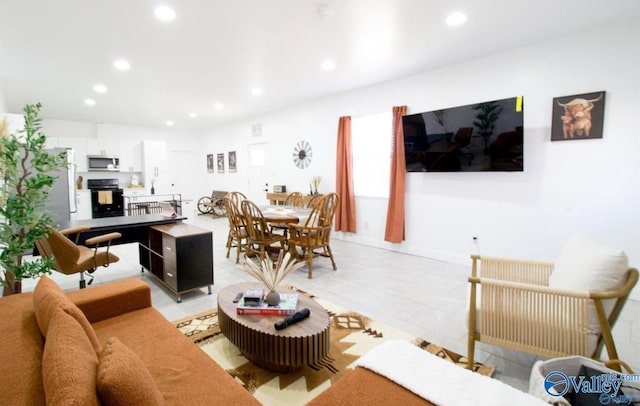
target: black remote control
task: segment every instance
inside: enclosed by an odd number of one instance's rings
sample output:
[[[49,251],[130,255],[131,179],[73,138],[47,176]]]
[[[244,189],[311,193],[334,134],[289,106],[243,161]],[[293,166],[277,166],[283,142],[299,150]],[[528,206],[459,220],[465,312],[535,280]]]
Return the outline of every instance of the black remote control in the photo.
[[[233,303],[238,303],[241,298],[243,297],[243,293],[241,292],[237,294],[233,300]]]
[[[310,310],[307,308],[305,308],[288,317],[279,322],[275,322],[274,326],[276,330],[281,330],[306,318],[310,316]]]

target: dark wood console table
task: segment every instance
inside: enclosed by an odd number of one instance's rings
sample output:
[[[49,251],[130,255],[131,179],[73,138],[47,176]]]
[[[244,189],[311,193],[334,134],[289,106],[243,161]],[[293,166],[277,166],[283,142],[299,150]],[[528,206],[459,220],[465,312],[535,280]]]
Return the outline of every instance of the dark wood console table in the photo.
[[[72,221],[61,224],[61,229],[79,226],[87,226],[90,230],[81,232],[78,240],[78,244],[84,244],[87,239],[110,232],[120,232],[123,236],[112,241],[112,245],[135,243],[139,244],[140,263],[143,268],[149,270],[154,275],[177,296],[177,301],[181,303],[181,294],[193,290],[207,286],[210,295],[213,282],[213,243],[211,231],[186,224],[181,222],[187,217],[167,217],[160,214],[150,214],[137,216],[121,216]],[[77,235],[69,235],[71,239],[75,241]]]
[[[183,223],[160,225],[150,227],[148,233],[148,244],[140,244],[140,263],[143,268],[148,270],[157,277],[159,281],[177,295],[177,303],[181,303],[181,294],[207,286],[209,295],[212,291],[211,286],[214,282],[213,261],[213,240],[211,231],[203,229]]]
[[[221,331],[230,341],[236,345],[249,361],[267,370],[278,372],[290,372],[300,369],[305,365],[317,363],[329,354],[330,344],[329,316],[325,309],[312,299],[300,294],[297,309],[309,308],[310,312],[310,317],[279,331],[275,330],[274,324],[287,316],[249,315],[236,315],[236,305],[233,300],[237,293],[250,289],[258,289],[264,286],[254,283],[242,283],[228,286],[221,290],[217,295],[218,307],[218,321]]]

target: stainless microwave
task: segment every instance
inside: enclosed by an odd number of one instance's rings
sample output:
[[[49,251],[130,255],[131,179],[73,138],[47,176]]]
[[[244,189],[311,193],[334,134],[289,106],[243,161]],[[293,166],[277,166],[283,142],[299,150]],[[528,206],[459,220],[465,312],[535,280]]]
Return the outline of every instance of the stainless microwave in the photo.
[[[119,158],[115,156],[95,155],[87,155],[88,161],[88,171],[119,171]]]

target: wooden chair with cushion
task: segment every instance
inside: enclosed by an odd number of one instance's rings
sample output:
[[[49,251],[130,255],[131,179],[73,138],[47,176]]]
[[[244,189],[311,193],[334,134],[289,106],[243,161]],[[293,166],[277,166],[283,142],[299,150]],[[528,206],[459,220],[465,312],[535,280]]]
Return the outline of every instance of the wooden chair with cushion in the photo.
[[[273,234],[270,229],[260,209],[255,203],[250,200],[242,200],[241,207],[247,232],[247,244],[245,256],[258,255],[262,260],[272,252],[276,254],[284,248],[284,236]]]
[[[93,248],[74,243],[68,236],[73,235],[79,236],[80,233],[88,231],[90,227],[75,227],[59,231],[55,228],[49,227],[51,234],[46,238],[39,240],[36,244],[39,253],[44,257],[49,258],[53,257],[54,261],[54,269],[59,272],[69,275],[79,273],[80,277],[79,286],[81,290],[87,286],[84,277],[86,273],[91,278],[88,284],[92,284],[93,278],[92,273],[100,266],[107,267],[112,263],[116,262],[120,259],[109,250],[112,240],[120,238],[121,234],[116,232],[105,234],[87,239],[85,243]],[[99,250],[101,244],[106,244],[106,250]]]
[[[224,197],[224,204],[229,224],[229,231],[226,246],[227,249],[226,258],[229,258],[231,248],[236,246],[236,263],[239,263],[240,253],[246,249],[247,241],[247,230],[244,222],[244,218],[239,209],[231,200],[229,197]]]
[[[308,270],[308,278],[312,279],[312,261],[315,256],[321,256],[328,257],[331,261],[333,269],[338,270],[330,247],[330,237],[333,220],[338,201],[338,196],[334,193],[330,193],[323,197],[321,201],[313,207],[312,211],[304,225],[299,225],[293,224],[289,225],[290,231],[290,235],[288,241],[290,252],[307,262]]]
[[[617,361],[618,355],[611,331],[630,293],[639,278],[637,269],[629,268],[626,254],[580,238],[573,238],[568,243],[555,263],[519,260],[472,255],[472,265],[469,314],[468,351],[468,369],[472,367],[474,359],[475,340],[548,358],[577,355],[598,359],[603,347],[606,347],[609,359]]]

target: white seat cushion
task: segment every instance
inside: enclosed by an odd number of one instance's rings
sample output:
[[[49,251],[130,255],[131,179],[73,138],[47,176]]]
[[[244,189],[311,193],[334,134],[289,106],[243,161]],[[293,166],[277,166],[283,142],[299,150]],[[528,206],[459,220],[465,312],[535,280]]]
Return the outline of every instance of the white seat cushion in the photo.
[[[549,279],[549,287],[573,290],[590,291],[604,291],[616,289],[624,283],[628,267],[628,257],[624,251],[607,247],[580,236],[570,238],[555,264],[554,269]],[[589,322],[589,331],[596,333],[600,331],[598,320],[594,310],[590,311]],[[603,302],[606,314],[610,313],[614,304],[614,300],[608,300]]]

